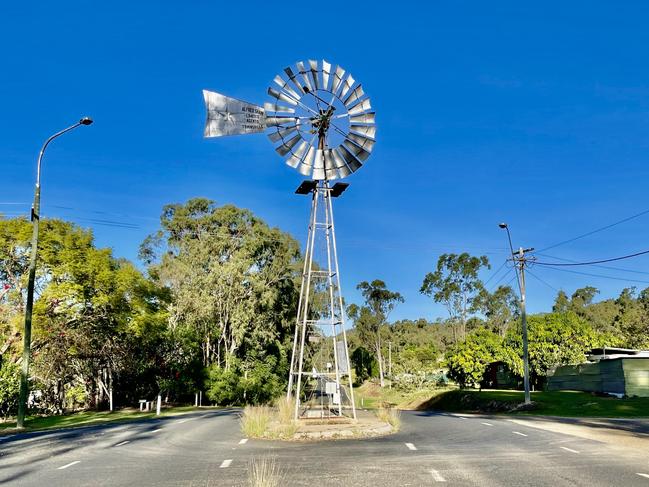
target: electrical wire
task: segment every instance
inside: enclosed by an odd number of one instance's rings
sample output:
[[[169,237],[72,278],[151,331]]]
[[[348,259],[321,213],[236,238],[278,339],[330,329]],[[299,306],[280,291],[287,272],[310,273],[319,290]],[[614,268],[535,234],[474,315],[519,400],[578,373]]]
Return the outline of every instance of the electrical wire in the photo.
[[[625,272],[638,274],[649,275],[649,272],[645,271],[641,271],[632,269],[620,268],[619,267],[607,266],[592,264],[592,266],[604,269]],[[579,262],[574,260],[553,256],[546,254],[540,254],[535,251],[534,255],[540,255],[540,256],[558,260],[566,262],[577,263]]]
[[[492,274],[486,282],[485,280],[484,286],[486,286],[502,269],[507,263],[507,260],[505,260],[497,270],[493,273]]]
[[[622,260],[628,259],[642,255],[649,254],[649,250],[646,250],[618,257],[585,262],[558,263],[538,262],[537,260],[535,263],[536,265],[551,266],[576,266],[591,265]]]
[[[506,272],[493,284],[489,290],[489,292],[492,292],[509,274],[513,269],[513,267],[509,268],[507,268],[507,272]],[[514,275],[507,284],[508,285],[517,277],[516,273],[514,273]]]
[[[593,277],[609,279],[619,281],[632,282],[645,284],[649,284],[649,281],[630,279],[611,276],[589,273],[583,272],[562,268],[555,267],[551,266],[547,266],[546,269],[552,269],[558,271]]]
[[[644,210],[644,211],[618,221],[577,236],[557,243],[544,248],[539,250],[538,252],[543,252],[550,249],[566,244],[573,242],[577,240],[594,234],[600,232],[644,215],[649,214],[649,210]]]
[[[528,268],[526,272],[540,282],[553,290],[558,293],[559,291],[560,290],[556,288],[530,271]]]

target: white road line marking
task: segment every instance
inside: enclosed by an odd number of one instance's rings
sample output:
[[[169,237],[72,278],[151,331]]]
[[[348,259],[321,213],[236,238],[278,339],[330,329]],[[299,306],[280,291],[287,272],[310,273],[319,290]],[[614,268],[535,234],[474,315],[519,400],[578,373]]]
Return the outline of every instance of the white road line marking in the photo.
[[[577,454],[580,452],[573,449],[561,446],[560,448],[573,453]]]
[[[127,440],[123,441],[113,446],[118,447],[124,445],[130,442],[130,440]]]
[[[436,482],[446,482],[446,480],[437,470],[431,469],[430,472]]]
[[[65,469],[76,464],[80,463],[80,461],[74,461],[70,463],[57,468],[59,470]]]
[[[417,449],[413,443],[406,443],[404,444],[408,447],[407,448],[414,451],[417,450]]]
[[[469,419],[467,417],[463,416],[456,416],[460,419],[464,419],[463,420]]]
[[[493,424],[485,422],[481,422],[481,424],[488,426],[493,426]]]
[[[234,460],[230,459],[228,459],[223,461],[219,468],[228,468],[232,462]]]
[[[645,478],[649,478],[649,474],[641,473],[636,473],[637,475]]]
[[[242,439],[239,442],[240,445],[244,444],[249,440],[246,438]]]
[[[519,435],[525,437],[529,436],[528,435],[517,431],[512,431],[513,434]]]
[[[161,431],[160,427],[159,429],[152,430],[151,433],[155,433]]]

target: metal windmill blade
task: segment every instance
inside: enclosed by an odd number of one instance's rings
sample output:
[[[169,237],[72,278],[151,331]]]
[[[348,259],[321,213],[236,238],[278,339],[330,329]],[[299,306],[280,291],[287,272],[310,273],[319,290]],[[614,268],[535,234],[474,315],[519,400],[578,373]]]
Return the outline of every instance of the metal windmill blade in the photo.
[[[271,87],[268,91],[273,100],[264,105],[267,114],[267,125],[270,130],[268,137],[275,145],[276,151],[285,158],[287,164],[296,169],[302,174],[317,180],[333,180],[346,177],[360,168],[373,150],[376,138],[375,114],[371,111],[371,103],[362,86],[343,67],[324,61],[311,60],[295,62],[295,67],[286,67],[282,75],[276,76],[273,81],[276,88]]]

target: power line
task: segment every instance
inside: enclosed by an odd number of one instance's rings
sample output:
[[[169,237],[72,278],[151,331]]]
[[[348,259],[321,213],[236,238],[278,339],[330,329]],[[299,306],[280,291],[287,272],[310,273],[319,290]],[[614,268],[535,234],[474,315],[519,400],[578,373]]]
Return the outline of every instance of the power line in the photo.
[[[486,286],[502,269],[507,263],[507,260],[504,260],[500,267],[491,275],[487,281],[485,281],[484,286]]]
[[[649,250],[646,250],[618,257],[587,262],[558,263],[534,262],[539,265],[550,266],[574,266],[591,265],[622,260],[646,254],[649,254]]]
[[[533,277],[540,282],[553,290],[558,293],[559,291],[560,290],[556,288],[530,271],[528,267],[527,272],[527,273]]]
[[[558,271],[571,273],[581,275],[593,277],[602,278],[620,281],[640,283],[645,284],[649,284],[649,281],[638,280],[609,276],[597,274],[583,272],[561,268],[559,268],[552,266],[547,266],[546,269],[552,269]]]
[[[539,250],[539,252],[543,252],[550,249],[563,245],[594,234],[613,227],[644,215],[649,213],[649,209],[641,212],[608,225],[604,226],[588,232],[566,240],[557,243]]]
[[[638,274],[649,275],[649,272],[623,268],[616,267],[610,266],[604,266],[600,265],[592,264],[593,267],[624,272],[634,273]],[[535,253],[535,255],[540,255],[540,256],[558,260],[566,262],[577,263],[579,262],[574,260],[553,256],[546,254]]]
[[[498,280],[498,281],[493,284],[489,290],[489,292],[493,291],[509,274],[513,269],[513,267],[511,268],[507,268],[507,272],[503,273],[501,277]],[[514,275],[507,284],[508,285],[516,278],[516,274],[514,272]]]

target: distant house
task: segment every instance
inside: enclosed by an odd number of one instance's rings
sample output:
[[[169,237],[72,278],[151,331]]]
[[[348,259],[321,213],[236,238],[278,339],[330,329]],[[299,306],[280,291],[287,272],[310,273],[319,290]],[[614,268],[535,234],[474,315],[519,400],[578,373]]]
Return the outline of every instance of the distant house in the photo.
[[[588,355],[587,362],[576,365],[558,366],[548,377],[547,390],[574,390],[605,393],[620,396],[628,396],[649,397],[649,351],[605,347],[594,349]]]

